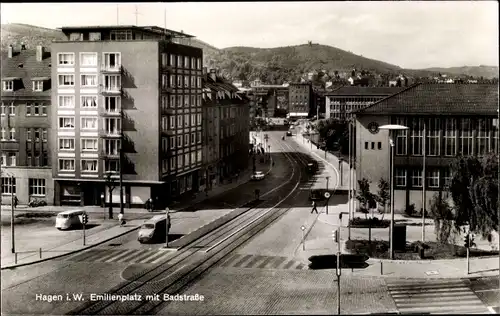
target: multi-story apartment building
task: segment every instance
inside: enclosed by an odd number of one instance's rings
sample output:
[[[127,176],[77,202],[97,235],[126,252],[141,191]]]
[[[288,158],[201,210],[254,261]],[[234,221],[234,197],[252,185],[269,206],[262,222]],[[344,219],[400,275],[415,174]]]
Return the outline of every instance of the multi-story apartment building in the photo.
[[[55,106],[52,116],[52,138],[55,148],[52,159],[56,204],[101,204],[101,194],[106,192],[105,199],[109,204],[108,183],[118,179],[119,172],[123,174],[124,201],[126,206],[141,206],[150,197],[157,201],[156,205],[161,206],[187,191],[195,190],[202,158],[201,120],[202,49],[175,43],[172,38],[189,39],[190,35],[156,27],[117,26],[99,27],[62,27],[62,31],[68,38],[64,41],[57,41],[52,43],[52,102]],[[117,188],[112,191],[112,204],[119,203],[121,191]]]
[[[394,166],[395,210],[400,211],[413,202],[418,210],[422,207],[422,195],[423,185],[426,189],[426,204],[436,194],[442,194],[449,183],[451,175],[449,165],[459,155],[482,155],[492,152],[498,152],[499,123],[497,118],[499,97],[497,84],[416,84],[396,94],[378,102],[356,113],[356,167],[357,179],[367,178],[372,181],[372,192],[376,192],[379,178],[390,179],[390,158],[389,131],[379,130],[379,126],[387,124],[397,124],[409,127],[406,131],[395,131],[393,137],[395,148]],[[426,172],[423,176],[423,158],[425,154]]]
[[[290,119],[299,118],[303,118],[308,117],[311,112],[312,90],[311,83],[291,83],[288,88],[289,88],[289,104],[288,102],[289,110],[288,114]]]
[[[3,203],[11,203],[11,193],[15,194],[21,204],[28,204],[31,199],[44,200],[49,204],[53,203],[54,191],[50,161],[52,154],[52,146],[50,141],[51,89],[51,60],[50,55],[42,46],[38,46],[34,49],[27,49],[24,45],[20,48],[9,46],[7,54],[2,54],[1,73],[2,79],[0,128],[1,132],[0,146],[1,172],[1,191]]]
[[[378,101],[402,91],[405,88],[395,87],[373,87],[351,86],[337,87],[333,92],[325,93],[325,98],[326,118],[334,118],[344,120],[352,118],[354,112],[367,107]]]
[[[215,70],[211,69],[204,77],[203,82],[203,109],[204,113],[203,136],[204,141],[203,148],[203,157],[204,175],[201,183],[208,191],[226,179],[230,178],[247,167],[248,163],[249,113],[249,101],[245,96],[238,93],[238,89],[218,76]]]

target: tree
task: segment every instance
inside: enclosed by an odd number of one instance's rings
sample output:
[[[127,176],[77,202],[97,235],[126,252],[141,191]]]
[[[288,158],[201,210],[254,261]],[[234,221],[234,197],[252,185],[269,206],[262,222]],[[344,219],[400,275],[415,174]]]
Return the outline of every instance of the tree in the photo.
[[[434,222],[434,227],[437,241],[442,244],[448,244],[450,240],[450,236],[454,233],[458,232],[453,225],[453,211],[451,207],[448,202],[442,199],[439,194],[435,194],[430,202],[430,209]]]
[[[378,183],[378,191],[376,197],[378,203],[383,207],[382,214],[382,221],[386,212],[386,207],[388,200],[389,202],[390,196],[389,184],[385,179],[381,178]]]
[[[359,191],[357,194],[356,198],[360,203],[362,205],[359,210],[365,214],[365,218],[367,217],[368,209],[368,203],[373,199],[373,195],[370,191],[370,182],[368,179],[364,178],[360,180],[358,180]]]
[[[498,219],[498,156],[494,154],[489,154],[482,158],[472,156],[466,157],[460,156],[451,164],[452,175],[451,184],[449,188],[454,204],[454,216],[456,228],[468,224],[471,232],[481,235],[486,238],[493,230],[498,232],[499,228]]]

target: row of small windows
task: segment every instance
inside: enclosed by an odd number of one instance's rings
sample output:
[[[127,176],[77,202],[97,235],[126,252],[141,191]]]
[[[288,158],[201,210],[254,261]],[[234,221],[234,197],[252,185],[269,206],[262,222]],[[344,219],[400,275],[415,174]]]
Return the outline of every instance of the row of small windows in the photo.
[[[170,160],[170,171],[187,167],[198,164],[202,162],[202,150],[197,150],[199,151],[194,151],[189,153],[185,153],[184,155],[175,156],[168,158],[162,159],[162,172],[164,173],[169,171],[168,164]]]
[[[196,114],[190,114],[171,116],[162,116],[162,131],[166,131],[178,128],[182,128],[198,126],[202,126],[202,113]]]
[[[103,139],[103,153],[107,155],[119,155],[120,145],[120,139]],[[98,151],[98,138],[80,138],[80,150],[84,152],[93,152]],[[71,137],[61,137],[58,139],[59,151],[75,151],[75,138]]]
[[[103,75],[103,84],[102,89],[105,91],[119,91],[121,88],[121,75]],[[58,74],[58,87],[75,87],[75,75],[71,74]],[[81,86],[86,87],[98,87],[98,79],[96,74],[86,74],[81,76]]]
[[[48,154],[44,152],[45,153],[35,153],[34,157],[34,161],[33,162],[33,157],[31,152],[29,152],[26,156],[26,165],[29,166],[48,166]],[[11,153],[2,153],[0,156],[0,165],[3,166],[17,166],[17,153],[13,152]]]
[[[201,58],[192,57],[172,54],[162,53],[161,56],[161,62],[162,66],[171,66],[175,68],[195,69],[202,70],[202,62]]]
[[[121,118],[103,118],[104,130],[109,133],[116,134],[120,133],[121,127]],[[98,117],[80,117],[80,129],[94,130],[98,129]],[[75,117],[71,116],[60,116],[58,121],[59,125],[58,124],[59,129],[75,129]]]
[[[109,69],[118,68],[121,64],[121,53],[112,53],[106,52],[102,54],[103,68]],[[80,67],[98,67],[98,53],[94,52],[80,52]],[[61,66],[75,66],[75,53],[63,52],[65,53],[58,53],[58,58],[57,63]]]
[[[37,92],[43,92],[44,90],[49,88],[48,85],[49,80],[32,80],[32,91]],[[2,90],[4,91],[11,92],[15,90],[16,86],[16,81],[20,82],[20,78],[16,80],[3,80],[2,83]]]
[[[403,168],[396,168],[394,176],[395,182],[395,187],[407,187],[408,174],[411,187],[422,187],[423,183],[423,173],[422,168],[418,169],[418,168],[409,169]],[[428,168],[426,171],[426,188],[439,188],[442,181],[442,187],[446,187],[450,185],[452,175],[450,169],[446,169]]]
[[[162,150],[167,150],[167,148],[173,149],[191,145],[200,144],[201,144],[202,140],[201,136],[201,132],[193,132],[193,133],[169,137],[170,138],[163,137],[162,140]]]
[[[48,132],[46,128],[35,128],[34,131],[34,139],[32,139],[31,132],[29,128],[26,132],[26,141],[31,141],[33,140],[38,141],[42,138],[43,142],[47,142],[48,138]],[[16,129],[14,128],[10,128],[10,129],[2,127],[0,131],[0,136],[2,141],[6,141],[8,140],[12,141],[16,141]]]
[[[455,156],[459,153],[467,156],[475,154],[482,155],[495,150],[496,142],[499,136],[498,120],[494,119],[480,119],[463,118],[459,119],[451,118],[446,118],[442,119],[436,118],[427,119],[419,118],[395,118],[394,124],[409,126],[410,130],[400,130],[396,131],[396,155],[405,155],[409,154],[418,156],[423,155],[424,133],[424,122],[425,124],[425,152],[426,156]]]
[[[166,89],[167,88],[202,88],[202,79],[200,76],[178,75],[168,75],[162,74],[162,88]]]
[[[370,142],[365,142],[365,150],[370,150],[368,149],[374,150],[375,148],[375,142],[371,142],[371,146],[369,146],[370,144]],[[377,149],[380,150],[382,149],[382,142],[377,142]]]
[[[80,159],[80,166],[81,172],[88,173],[86,172],[97,173],[98,171],[98,167],[99,163],[98,159]],[[58,170],[62,172],[75,172],[75,159],[61,158],[58,161]],[[119,171],[119,161],[115,160],[106,160],[102,162],[104,166],[103,166],[105,171]]]
[[[46,179],[34,178],[29,178],[29,196],[35,196],[42,197],[46,195]],[[8,177],[1,177],[1,194],[16,194],[16,178]]]
[[[27,103],[26,106],[26,116],[47,116],[47,105],[44,103],[33,102],[35,103]],[[11,116],[15,116],[16,114],[16,106],[13,102],[8,105],[8,106],[4,103],[2,102],[0,106],[0,115],[2,116],[6,116],[7,114],[7,108],[8,110],[8,115]]]
[[[121,98],[116,96],[105,96],[103,100],[104,100],[104,108],[106,112],[119,113],[121,106]],[[80,96],[80,107],[88,109],[96,109],[98,106],[98,95],[86,95],[84,96]],[[75,108],[75,96],[71,95],[58,95],[58,108]]]
[[[178,95],[172,94],[168,96],[164,95],[161,98],[161,103],[162,109],[172,108],[179,107],[201,107],[202,105],[202,101],[201,96],[197,95]]]

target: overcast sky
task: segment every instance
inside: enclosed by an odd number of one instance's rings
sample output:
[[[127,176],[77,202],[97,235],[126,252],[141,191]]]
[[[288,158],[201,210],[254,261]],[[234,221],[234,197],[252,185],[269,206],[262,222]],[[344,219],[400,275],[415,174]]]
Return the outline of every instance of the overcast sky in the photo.
[[[332,46],[406,68],[415,68],[490,65],[498,66],[498,1],[418,2],[399,1],[395,2],[265,2],[205,3],[137,3],[138,25],[153,25],[164,26],[164,13],[166,9],[166,27],[175,30],[181,30],[219,48],[234,46],[273,47],[304,44],[308,41]],[[22,23],[51,28],[80,25],[113,25],[117,23],[117,3],[67,3],[47,4],[27,3],[23,4],[1,4],[1,23]],[[119,4],[119,24],[136,25],[136,5],[132,3]]]

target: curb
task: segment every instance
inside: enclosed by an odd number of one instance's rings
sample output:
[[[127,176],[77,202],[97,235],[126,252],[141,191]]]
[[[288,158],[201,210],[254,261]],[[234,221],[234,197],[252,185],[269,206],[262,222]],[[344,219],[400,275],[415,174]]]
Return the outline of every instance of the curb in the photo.
[[[132,228],[131,229],[119,234],[112,237],[106,239],[95,244],[90,245],[76,250],[70,251],[66,253],[63,254],[45,258],[35,261],[20,264],[1,267],[1,270],[12,269],[19,267],[35,264],[43,262],[50,260],[59,258],[83,251],[97,246],[107,242],[111,240],[122,236],[136,230],[140,228],[140,224],[139,226]]]

